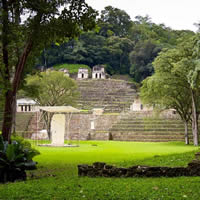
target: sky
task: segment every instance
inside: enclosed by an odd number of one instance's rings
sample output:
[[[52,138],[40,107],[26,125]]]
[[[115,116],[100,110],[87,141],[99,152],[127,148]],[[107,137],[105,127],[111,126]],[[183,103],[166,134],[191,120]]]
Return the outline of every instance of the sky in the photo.
[[[194,23],[200,22],[200,11],[199,13],[200,5],[200,0],[86,0],[87,3],[95,9],[99,11],[103,10],[106,6],[110,5],[114,7],[125,11],[130,16],[133,21],[137,15],[145,16],[148,15],[154,23],[159,24],[164,23],[168,27],[178,30],[188,30],[197,31],[197,27],[194,26]]]

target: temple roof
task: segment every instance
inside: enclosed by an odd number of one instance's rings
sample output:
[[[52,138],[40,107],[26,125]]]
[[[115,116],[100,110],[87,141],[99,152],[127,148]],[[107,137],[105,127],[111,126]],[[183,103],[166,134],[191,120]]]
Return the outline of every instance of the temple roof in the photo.
[[[80,111],[80,110],[75,108],[71,106],[42,106],[44,107],[40,107],[40,111],[41,110],[52,113],[64,113],[62,114],[69,113],[79,113]]]

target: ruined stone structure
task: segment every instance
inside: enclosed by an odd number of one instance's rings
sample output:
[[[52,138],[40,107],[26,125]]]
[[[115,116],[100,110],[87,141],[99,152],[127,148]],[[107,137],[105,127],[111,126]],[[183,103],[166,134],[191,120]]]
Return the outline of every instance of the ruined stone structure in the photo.
[[[16,108],[17,112],[36,112],[38,111],[38,107],[36,106],[36,102],[34,100],[26,98],[20,98],[22,99],[17,99],[17,104]]]
[[[104,113],[119,113],[130,110],[130,106],[137,95],[135,85],[122,80],[115,80],[111,79],[101,80],[87,79],[89,80],[85,80],[77,81],[79,87],[80,95],[80,99],[78,103],[79,108],[86,110],[91,110],[94,108],[102,108],[104,109]]]
[[[93,67],[92,74],[92,78],[95,79],[105,79],[106,78],[105,75],[105,71],[104,66],[98,65],[97,65]]]
[[[135,98],[137,99],[134,99],[132,105],[131,103],[130,110],[133,111],[153,111],[153,107],[148,107],[142,104],[141,100],[139,98]]]
[[[189,176],[200,176],[200,161],[198,160],[193,160],[192,162],[188,163],[188,167],[159,167],[139,166],[133,166],[128,168],[124,168],[120,167],[120,168],[110,165],[108,165],[105,163],[97,162],[95,164],[94,162],[92,166],[86,165],[78,165],[78,174],[79,176],[100,177],[148,177],[168,177]]]
[[[88,69],[84,68],[79,68],[77,78],[80,79],[88,79],[89,77]]]
[[[112,126],[117,121],[119,120],[120,116],[119,114],[115,115],[101,114],[103,115],[97,115],[93,113],[84,113],[80,114],[73,114],[71,117],[69,130],[70,134],[70,139],[73,140],[78,140],[78,138],[81,140],[109,140],[109,130]],[[66,130],[67,132],[67,128],[66,126]]]
[[[67,132],[67,128],[69,128],[69,136],[71,140],[107,140],[130,141],[158,142],[177,141],[184,141],[184,126],[182,122],[174,111],[170,111],[163,113],[155,114],[151,109],[141,108],[141,102],[137,98],[137,93],[134,84],[122,80],[104,79],[99,80],[91,79],[84,80],[77,80],[80,93],[80,97],[77,108],[83,111],[79,114],[73,114],[70,120],[70,125],[65,127],[65,132]],[[27,137],[31,137],[31,133],[35,133],[37,125],[37,131],[46,128],[40,124],[36,124],[37,119],[36,114],[33,113],[29,118],[23,113],[18,113],[17,122],[17,130],[19,131],[23,130]],[[191,126],[189,129],[190,139],[192,139]],[[25,122],[30,124],[22,126]],[[67,139],[67,135],[65,133],[65,139]],[[68,120],[67,115],[65,120]]]
[[[69,70],[65,68],[62,68],[58,70],[62,72],[65,74],[65,75],[69,77],[70,76],[69,71]]]

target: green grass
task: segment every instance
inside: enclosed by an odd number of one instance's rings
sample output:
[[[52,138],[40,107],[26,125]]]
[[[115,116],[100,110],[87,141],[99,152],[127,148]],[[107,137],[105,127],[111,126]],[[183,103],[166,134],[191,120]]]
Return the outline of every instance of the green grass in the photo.
[[[104,178],[100,177],[96,178],[80,177],[77,176],[77,164],[90,164],[96,161],[102,161],[107,163],[125,167],[133,165],[170,166],[186,166],[188,162],[194,158],[194,153],[199,149],[193,146],[187,146],[180,142],[166,143],[145,143],[102,141],[80,142],[80,147],[67,148],[43,147],[36,147],[40,150],[41,154],[34,159],[39,162],[38,170],[29,172],[28,180],[24,182],[9,183],[4,185],[0,183],[0,200],[40,200],[89,200],[140,200],[144,199],[148,200],[169,199],[171,200],[192,199],[196,200],[200,198],[200,177],[159,178]]]
[[[57,70],[58,70],[62,68],[64,68],[68,69],[70,74],[78,73],[78,69],[81,68],[87,68],[89,71],[90,73],[91,70],[89,66],[81,64],[59,64],[52,67]]]

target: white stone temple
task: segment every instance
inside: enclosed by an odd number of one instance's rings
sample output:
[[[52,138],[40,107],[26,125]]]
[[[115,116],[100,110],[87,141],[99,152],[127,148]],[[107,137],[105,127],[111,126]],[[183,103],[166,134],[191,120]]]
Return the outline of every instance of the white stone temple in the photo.
[[[92,78],[95,79],[105,79],[105,71],[104,66],[98,65],[97,65],[93,67],[92,74]]]
[[[17,99],[16,106],[16,111],[19,112],[37,112],[39,109],[39,107],[37,106],[35,101],[31,99],[27,98],[20,98],[22,99]]]
[[[88,70],[89,69],[83,68],[79,68],[78,73],[78,77],[76,78],[81,79],[87,79],[89,75]]]

